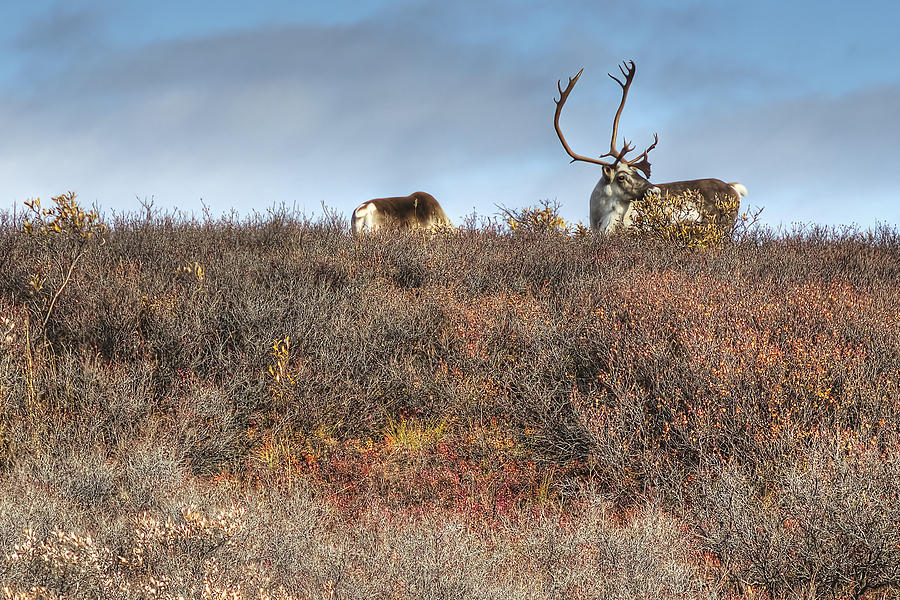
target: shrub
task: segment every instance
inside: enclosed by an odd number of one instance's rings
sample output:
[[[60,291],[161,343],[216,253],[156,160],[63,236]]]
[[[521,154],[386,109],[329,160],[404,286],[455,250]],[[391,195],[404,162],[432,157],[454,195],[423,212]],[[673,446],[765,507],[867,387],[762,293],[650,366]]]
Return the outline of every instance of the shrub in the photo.
[[[352,238],[338,217],[319,221],[279,209],[239,221],[235,216],[200,220],[172,215],[112,217],[101,246],[97,238],[23,232],[23,223],[0,218],[0,555],[11,554],[31,530],[32,547],[42,544],[62,555],[98,552],[97,565],[77,574],[3,562],[0,580],[29,595],[42,577],[59,595],[123,572],[117,557],[135,547],[134,529],[147,512],[156,523],[185,524],[184,506],[210,517],[234,505],[244,509],[245,528],[216,550],[185,539],[160,548],[154,574],[183,578],[185,594],[201,595],[205,576],[213,588],[274,595],[895,595],[896,441],[900,416],[900,235],[887,227],[867,232],[806,228],[792,233],[757,232],[704,254],[656,236],[501,235],[496,229],[427,236],[414,232]],[[41,264],[51,276],[34,297],[27,284]],[[90,239],[67,280],[72,248]]]
[[[711,553],[716,567],[735,591],[744,594],[763,589],[774,598],[859,598],[900,587],[900,457],[896,441],[880,447],[876,440],[848,439],[820,439],[783,458],[783,463],[756,469],[731,465],[719,473],[703,477],[691,520],[696,521],[703,546]]]
[[[169,514],[145,512],[130,517],[116,531],[53,530],[45,536],[27,528],[0,559],[4,597],[16,599],[102,597],[133,598],[225,597],[292,598],[459,598],[463,597],[548,598],[566,596],[590,599],[648,597],[685,600],[715,597],[714,588],[700,580],[690,540],[673,520],[655,507],[646,507],[622,520],[612,515],[602,503],[587,505],[568,520],[534,514],[525,524],[503,522],[488,526],[473,526],[464,515],[436,511],[426,515],[389,511],[373,505],[351,523],[301,489],[288,494],[268,492],[254,494],[244,503],[227,505],[221,508],[190,506]]]
[[[519,209],[510,209],[498,205],[501,217],[510,233],[522,235],[533,234],[560,233],[566,235],[585,236],[589,230],[581,223],[572,225],[559,216],[560,205],[557,201],[541,200],[538,207],[527,207]]]
[[[700,192],[690,191],[680,195],[666,195],[650,194],[633,201],[629,210],[632,224],[627,231],[631,234],[645,237],[650,236],[681,245],[691,249],[702,249],[721,246],[726,240],[730,240],[735,224],[716,218],[709,214],[705,206],[704,198]],[[738,212],[739,199],[717,198],[714,203],[716,214],[723,215],[732,215]]]
[[[37,269],[29,280],[29,294],[42,299],[35,308],[40,316],[40,332],[44,330],[58,299],[71,280],[76,266],[88,250],[92,242],[96,242],[95,236],[102,236],[108,229],[100,219],[96,210],[86,212],[76,201],[76,193],[70,192],[53,198],[54,208],[43,209],[39,197],[25,202],[33,219],[24,221],[23,231],[47,250],[52,259]],[[50,296],[43,296],[44,287],[48,280],[51,284]],[[102,238],[98,243],[103,244]]]

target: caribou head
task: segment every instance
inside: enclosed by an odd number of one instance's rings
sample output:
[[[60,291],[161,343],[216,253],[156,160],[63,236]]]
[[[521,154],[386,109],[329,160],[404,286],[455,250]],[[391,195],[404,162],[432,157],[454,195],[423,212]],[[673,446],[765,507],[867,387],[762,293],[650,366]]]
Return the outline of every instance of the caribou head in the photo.
[[[442,227],[452,227],[452,224],[435,198],[429,194],[420,191],[404,197],[377,198],[365,202],[354,210],[351,221],[352,232],[356,235],[366,232],[373,232],[383,228],[396,229],[418,229],[431,230]]]
[[[634,150],[634,146],[623,139],[621,150],[616,148],[619,121],[637,68],[632,60],[618,66],[624,81],[615,76],[607,74],[622,87],[621,100],[614,118],[609,151],[595,158],[580,155],[573,152],[565,139],[560,127],[559,121],[563,106],[582,73],[583,69],[569,79],[565,90],[558,81],[559,100],[555,100],[556,106],[554,125],[560,141],[573,162],[580,161],[601,165],[602,175],[591,194],[590,203],[590,222],[592,229],[607,232],[631,225],[631,214],[632,202],[649,194],[678,195],[693,191],[701,197],[700,206],[695,218],[699,220],[713,218],[721,222],[729,222],[733,226],[736,217],[741,195],[746,195],[746,188],[738,183],[728,183],[715,179],[706,179],[674,182],[655,185],[650,183],[651,166],[648,160],[648,153],[658,144],[658,136],[654,133],[654,141],[639,155],[628,160],[625,155]],[[722,215],[716,201],[723,199],[736,199],[734,214]]]

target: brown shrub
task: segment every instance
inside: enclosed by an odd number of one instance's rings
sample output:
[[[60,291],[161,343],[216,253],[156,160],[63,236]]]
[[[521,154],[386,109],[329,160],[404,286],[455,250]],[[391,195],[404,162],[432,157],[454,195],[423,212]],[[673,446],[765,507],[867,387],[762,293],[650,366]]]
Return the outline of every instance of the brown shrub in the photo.
[[[700,570],[707,583],[663,576],[659,591],[706,595],[720,580],[745,593],[862,595],[896,591],[896,575],[868,552],[889,559],[899,516],[889,506],[896,493],[892,479],[900,391],[900,237],[891,229],[856,232],[810,228],[780,235],[759,231],[714,251],[696,252],[654,239],[606,236],[510,235],[472,228],[433,236],[409,233],[351,238],[344,222],[334,218],[315,221],[277,209],[264,216],[197,220],[155,215],[114,217],[103,245],[86,246],[64,289],[55,270],[53,310],[43,296],[28,295],[30,281],[60,257],[58,243],[36,244],[8,214],[0,222],[0,461],[5,519],[0,527],[1,552],[10,552],[27,526],[43,542],[57,529],[95,535],[102,528],[117,536],[145,509],[163,519],[207,494],[309,486],[325,497],[320,506],[355,515],[377,500],[397,511],[431,508],[457,514],[444,531],[460,554],[433,558],[452,573],[470,540],[461,523],[520,518],[531,510],[559,509],[562,521],[573,516],[590,488],[616,517],[651,500],[697,535],[697,548],[725,567]],[[353,560],[352,544],[376,544],[350,537],[323,549],[320,587]],[[545,572],[539,598],[588,588],[587,580]],[[434,594],[466,594],[475,579],[496,568],[490,561]],[[402,423],[441,434],[396,445]],[[524,554],[509,543],[496,560],[534,562],[538,543]],[[833,449],[847,439],[866,446],[864,460]],[[803,514],[834,514],[831,529],[798,519]],[[446,524],[424,520],[405,533],[419,537]],[[425,572],[403,593],[438,589]],[[624,590],[638,584],[606,575]],[[669,569],[651,561],[636,570]],[[853,538],[860,529],[872,530],[873,538]],[[723,506],[738,510],[730,521]]]

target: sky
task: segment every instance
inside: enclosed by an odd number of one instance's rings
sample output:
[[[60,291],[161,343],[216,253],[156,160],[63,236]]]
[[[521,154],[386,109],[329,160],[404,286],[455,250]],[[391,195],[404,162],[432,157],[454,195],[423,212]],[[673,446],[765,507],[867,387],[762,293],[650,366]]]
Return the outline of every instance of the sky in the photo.
[[[804,223],[868,226],[900,223],[900,194],[892,180],[900,164],[900,4],[890,0],[846,2],[823,0],[730,2],[725,0],[604,2],[600,0],[385,0],[331,1],[157,0],[153,2],[33,0],[0,4],[0,206],[8,209],[34,197],[48,198],[73,189],[83,204],[119,212],[138,212],[147,201],[165,211],[251,214],[284,204],[315,215],[327,207],[347,215],[364,200],[426,191],[437,197],[452,220],[555,201],[566,219],[587,222],[589,195],[600,175],[598,165],[570,163],[552,128],[557,81],[585,69],[562,114],[561,125],[575,153],[595,156],[606,152],[621,89],[605,75],[626,59],[638,66],[618,130],[642,151],[658,133],[660,142],[650,155],[654,183],[710,177],[743,183],[749,191],[744,207],[763,208],[763,222],[776,227]]]

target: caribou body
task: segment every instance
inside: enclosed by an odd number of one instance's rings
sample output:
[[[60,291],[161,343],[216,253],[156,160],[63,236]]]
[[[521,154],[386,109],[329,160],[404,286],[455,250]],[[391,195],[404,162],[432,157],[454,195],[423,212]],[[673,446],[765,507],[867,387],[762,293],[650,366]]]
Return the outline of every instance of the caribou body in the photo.
[[[564,91],[559,81],[558,86],[560,97],[556,102],[554,125],[560,141],[573,162],[580,161],[601,165],[602,175],[590,197],[590,227],[596,231],[609,232],[621,227],[626,228],[632,225],[632,202],[650,194],[674,196],[690,193],[698,195],[699,199],[696,213],[689,215],[689,219],[700,221],[713,220],[727,227],[733,227],[737,216],[741,196],[748,194],[746,188],[740,183],[729,183],[716,179],[703,179],[656,184],[650,183],[650,164],[647,158],[648,154],[657,144],[658,136],[654,133],[654,142],[639,156],[629,160],[624,157],[635,148],[624,140],[621,150],[616,148],[617,131],[620,117],[635,73],[635,62],[631,61],[619,67],[625,81],[609,74],[622,88],[622,98],[614,119],[609,151],[597,158],[583,156],[573,152],[564,137],[559,124],[559,120],[563,106],[583,71],[570,78]],[[733,210],[724,211],[719,207],[724,201],[734,206]],[[611,157],[611,161],[601,159]]]
[[[410,229],[421,229],[430,230],[442,227],[453,227],[451,222],[436,199],[428,193],[418,191],[408,196],[372,199],[362,204],[354,210],[351,221],[352,232],[357,235],[367,232],[373,232],[383,228]]]

